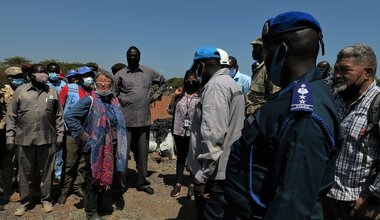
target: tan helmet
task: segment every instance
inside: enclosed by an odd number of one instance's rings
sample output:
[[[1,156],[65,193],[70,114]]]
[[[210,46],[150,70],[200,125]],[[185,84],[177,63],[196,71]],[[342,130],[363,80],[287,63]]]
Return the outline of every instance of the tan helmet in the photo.
[[[17,67],[13,66],[11,67],[9,67],[4,71],[7,77],[10,76],[21,74],[23,73],[21,67]]]

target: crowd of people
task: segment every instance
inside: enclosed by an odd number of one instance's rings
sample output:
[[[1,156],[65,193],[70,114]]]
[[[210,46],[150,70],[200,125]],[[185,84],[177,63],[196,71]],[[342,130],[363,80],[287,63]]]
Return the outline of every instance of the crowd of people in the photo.
[[[283,13],[269,19],[264,24],[261,36],[252,41],[252,78],[240,72],[237,59],[221,48],[213,47],[202,47],[195,52],[191,67],[184,75],[183,86],[175,91],[167,110],[172,117],[172,132],[176,149],[176,179],[169,196],[177,197],[183,188],[185,168],[191,174],[186,197],[195,200],[197,219],[380,219],[380,136],[379,129],[380,89],[376,84],[377,58],[372,48],[362,44],[350,45],[340,50],[333,68],[327,61],[317,62],[319,52],[325,53],[322,28],[316,19],[308,13],[292,11]],[[168,82],[163,75],[151,68],[140,64],[140,50],[133,45],[126,52],[127,65],[118,62],[111,67],[112,74],[99,69],[96,63],[89,63],[75,70],[69,70],[63,79],[58,63],[50,63],[46,67],[40,64],[20,67],[9,67],[5,71],[10,83],[2,90],[1,121],[1,210],[6,202],[21,202],[14,215],[23,216],[39,199],[44,212],[53,212],[53,202],[64,204],[68,196],[73,193],[84,199],[84,208],[88,219],[101,219],[100,213],[110,212],[122,202],[126,187],[128,161],[131,150],[136,163],[137,177],[135,185],[137,190],[152,195],[154,190],[147,178],[150,122],[150,104],[160,98],[167,88]],[[60,193],[55,199],[52,191],[57,185]],[[158,89],[151,90],[155,83]]]

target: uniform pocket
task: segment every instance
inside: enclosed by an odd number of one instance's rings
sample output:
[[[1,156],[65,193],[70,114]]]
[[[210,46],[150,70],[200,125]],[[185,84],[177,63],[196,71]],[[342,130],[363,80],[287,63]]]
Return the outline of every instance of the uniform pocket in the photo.
[[[46,101],[45,110],[49,113],[53,112],[54,110],[55,104],[57,100],[53,99],[47,99]]]

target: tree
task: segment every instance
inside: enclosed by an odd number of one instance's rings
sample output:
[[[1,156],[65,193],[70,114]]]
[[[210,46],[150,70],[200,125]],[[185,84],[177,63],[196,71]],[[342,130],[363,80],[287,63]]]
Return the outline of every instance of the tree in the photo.
[[[27,58],[19,56],[14,56],[16,57],[13,57],[5,59],[3,63],[2,64],[6,67],[14,66],[18,66],[20,67],[24,64],[30,64],[31,62],[32,61],[27,59]]]

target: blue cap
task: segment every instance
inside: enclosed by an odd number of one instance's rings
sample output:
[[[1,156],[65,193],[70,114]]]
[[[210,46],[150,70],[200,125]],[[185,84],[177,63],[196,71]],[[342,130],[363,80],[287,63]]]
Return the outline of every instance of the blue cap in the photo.
[[[95,77],[95,73],[90,69],[92,68],[85,66],[80,67],[77,71],[77,72],[80,76],[81,75],[88,73],[92,73]]]
[[[303,12],[295,11],[291,11],[293,12],[288,12],[277,15],[277,16],[266,21],[263,28],[262,33],[262,38],[264,41],[269,39],[281,33],[290,31],[294,31],[307,28],[312,28],[318,31],[318,32],[322,32],[319,22],[311,15],[307,13]]]
[[[195,52],[194,58],[193,61],[203,59],[218,58],[220,59],[220,55],[216,48],[212,47],[204,47],[202,48],[201,48]]]
[[[75,75],[79,73],[77,71],[73,69],[69,69],[66,74],[66,78],[75,76]]]

